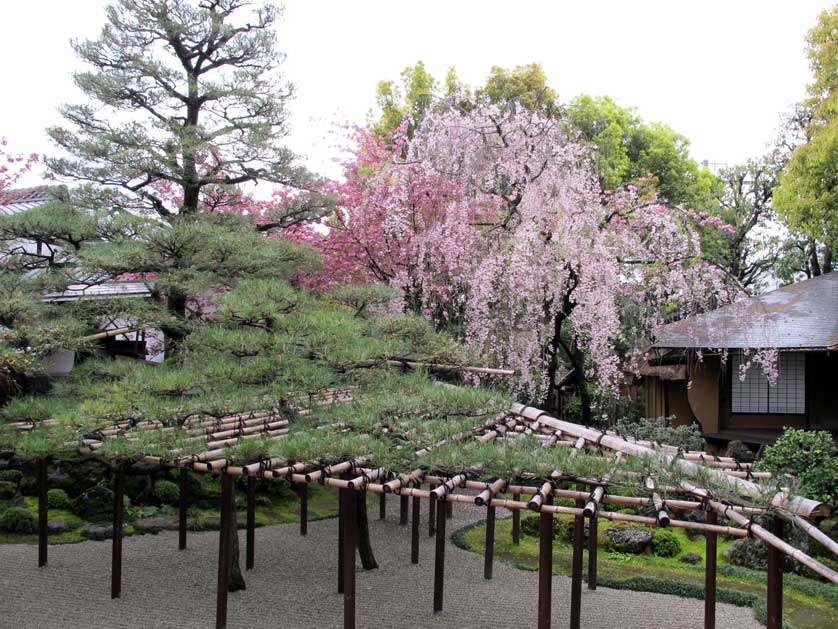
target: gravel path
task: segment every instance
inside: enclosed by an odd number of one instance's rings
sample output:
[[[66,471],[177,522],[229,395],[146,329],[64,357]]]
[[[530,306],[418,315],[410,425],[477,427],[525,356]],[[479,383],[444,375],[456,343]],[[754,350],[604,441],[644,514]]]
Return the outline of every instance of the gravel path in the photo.
[[[128,537],[124,542],[123,598],[109,599],[110,542],[90,542],[50,547],[49,567],[38,570],[36,545],[0,545],[0,628],[100,628],[137,627],[205,628],[214,626],[218,533],[190,533],[188,551],[177,551],[177,533],[164,532],[159,535]],[[432,611],[433,540],[427,536],[427,503],[423,502],[419,566],[410,564],[410,528],[397,525],[397,500],[388,500],[388,520],[380,522],[371,510],[372,540],[381,569],[357,574],[357,626],[366,629],[535,627],[536,618],[537,573],[520,570],[507,563],[496,561],[491,582],[482,578],[482,557],[448,544],[446,552],[445,610],[436,616]],[[322,629],[342,626],[342,596],[336,593],[337,524],[335,519],[309,523],[309,536],[301,539],[294,524],[256,529],[256,568],[246,574],[248,590],[229,595],[229,627],[234,628]],[[589,628],[703,627],[703,601],[670,596],[599,588],[593,592],[583,589],[582,627]],[[570,578],[553,576],[553,627],[566,627],[569,621]],[[718,604],[717,627],[759,628],[750,609]],[[454,521],[448,523],[448,533],[485,515],[482,509],[455,504]]]

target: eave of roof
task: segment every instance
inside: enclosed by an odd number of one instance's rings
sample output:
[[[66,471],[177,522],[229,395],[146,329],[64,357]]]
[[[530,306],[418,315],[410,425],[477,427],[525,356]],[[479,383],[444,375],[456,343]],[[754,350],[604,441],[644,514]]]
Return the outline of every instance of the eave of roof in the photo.
[[[747,298],[706,313],[661,326],[655,330],[655,348],[712,348],[717,349],[764,348],[819,350],[838,349],[838,273],[833,272],[774,290],[764,295]]]

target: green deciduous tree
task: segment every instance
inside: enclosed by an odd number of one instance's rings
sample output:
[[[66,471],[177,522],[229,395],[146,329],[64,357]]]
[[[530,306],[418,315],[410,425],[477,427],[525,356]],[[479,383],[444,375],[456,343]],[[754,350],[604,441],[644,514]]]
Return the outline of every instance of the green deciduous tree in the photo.
[[[804,104],[810,115],[805,131],[805,140],[793,150],[780,179],[780,185],[775,194],[775,204],[781,217],[786,221],[791,229],[803,235],[807,242],[808,269],[815,275],[831,271],[834,264],[832,253],[838,245],[838,157],[838,6],[819,14],[818,23],[807,33],[807,51],[814,79],[809,86],[810,97]]]

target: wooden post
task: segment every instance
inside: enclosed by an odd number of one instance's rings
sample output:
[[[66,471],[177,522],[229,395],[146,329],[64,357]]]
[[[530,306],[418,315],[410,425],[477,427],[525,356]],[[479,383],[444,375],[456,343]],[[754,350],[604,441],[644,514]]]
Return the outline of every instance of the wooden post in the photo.
[[[386,520],[386,495],[383,491],[379,495],[379,520]]]
[[[767,616],[766,625],[767,629],[782,629],[783,573],[783,555],[781,551],[768,544],[767,569]],[[783,528],[783,521],[777,516],[772,516],[768,527],[770,532],[782,540]]]
[[[233,525],[235,521],[233,512],[235,504],[233,491],[234,476],[222,472],[221,477],[221,498],[219,548],[216,618],[216,629],[225,629],[227,622],[228,591],[232,564],[232,535],[237,534]]]
[[[421,502],[419,496],[414,496],[412,503],[411,552],[411,564],[418,564],[419,560],[419,535],[420,513]],[[421,483],[415,482],[413,487],[419,488]]]
[[[254,566],[255,550],[255,499],[256,477],[248,477],[247,498],[246,546],[246,570],[252,570]]]
[[[122,552],[123,520],[124,473],[120,472],[115,472],[114,476],[113,501],[113,522],[112,547],[111,598],[119,598],[121,594]]]
[[[341,594],[344,592],[344,565],[345,561],[344,552],[344,542],[346,512],[344,494],[346,489],[339,489],[338,492],[338,593]]]
[[[706,560],[705,563],[705,592],[704,615],[704,629],[715,629],[716,595],[717,538],[717,534],[714,531],[705,531]],[[706,513],[706,523],[712,525],[717,524],[717,515],[715,511],[709,510]]]
[[[584,516],[578,515],[574,517],[574,537],[572,561],[571,604],[571,612],[570,625],[571,629],[579,629],[581,625],[581,606],[582,584],[582,575],[584,544]],[[581,509],[584,508],[584,500],[576,499],[576,507]]]
[[[47,564],[48,554],[48,489],[47,458],[41,458],[38,463],[38,566],[42,567]]]
[[[436,501],[432,498],[428,500],[429,506],[428,531],[429,537],[433,537],[435,533],[436,517]]]
[[[307,535],[308,514],[308,483],[302,483],[299,485],[300,511],[300,535],[305,536]]]
[[[539,558],[538,591],[538,629],[549,629],[551,625],[552,572],[553,544],[553,514],[548,512],[540,512],[539,517]],[[544,504],[552,504],[552,495],[547,495],[544,500]]]
[[[408,517],[409,497],[406,495],[402,495],[399,502],[400,504],[400,509],[399,526],[406,526],[408,523]]]
[[[188,506],[188,469],[184,467],[180,469],[179,484],[179,524],[178,528],[179,538],[179,550],[185,550],[187,546],[187,528]]]
[[[520,509],[512,509],[512,538],[513,544],[518,545],[520,544]],[[513,494],[512,498],[515,502],[520,500],[520,494]]]
[[[446,501],[445,505],[446,511],[446,515],[447,519],[452,519],[453,517],[453,502],[451,501]]]
[[[355,629],[355,578],[356,562],[355,558],[356,550],[357,506],[354,491],[349,489],[345,489],[340,491],[343,504],[344,523],[342,540],[343,552],[343,587],[344,609],[344,629]]]
[[[597,584],[597,576],[598,560],[597,556],[598,548],[598,519],[596,515],[589,518],[588,558],[588,590],[596,590]]]
[[[495,531],[495,507],[490,505],[487,508],[485,541],[484,558],[484,579],[492,579],[493,573],[493,559]]]
[[[435,552],[434,589],[434,612],[441,612],[443,608],[444,566],[444,558],[446,538],[446,508],[444,504],[439,504],[436,509],[436,529]],[[435,502],[435,498],[431,498],[431,503]]]

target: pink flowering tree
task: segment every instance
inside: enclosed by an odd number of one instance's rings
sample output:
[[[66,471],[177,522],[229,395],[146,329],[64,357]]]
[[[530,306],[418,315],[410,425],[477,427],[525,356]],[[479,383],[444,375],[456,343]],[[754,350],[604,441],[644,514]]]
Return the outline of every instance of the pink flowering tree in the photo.
[[[27,156],[11,154],[6,151],[7,141],[5,137],[0,136],[0,204],[7,203],[12,199],[7,193],[16,183],[38,160],[37,154],[31,154]]]
[[[626,343],[622,313],[629,308],[645,332],[668,316],[682,316],[718,305],[734,296],[722,272],[702,260],[700,241],[694,225],[702,218],[661,204],[651,189],[630,188],[614,192],[600,191],[587,148],[571,140],[557,120],[520,108],[483,103],[468,111],[445,105],[430,108],[410,141],[399,128],[388,141],[360,130],[356,153],[338,197],[340,208],[323,243],[332,282],[379,280],[400,289],[409,308],[456,327],[471,347],[520,374],[511,387],[521,397],[555,409],[558,379],[564,366],[573,368],[582,401],[583,420],[590,420],[591,402],[588,385],[594,383],[600,391],[617,393],[625,358],[616,348]]]

